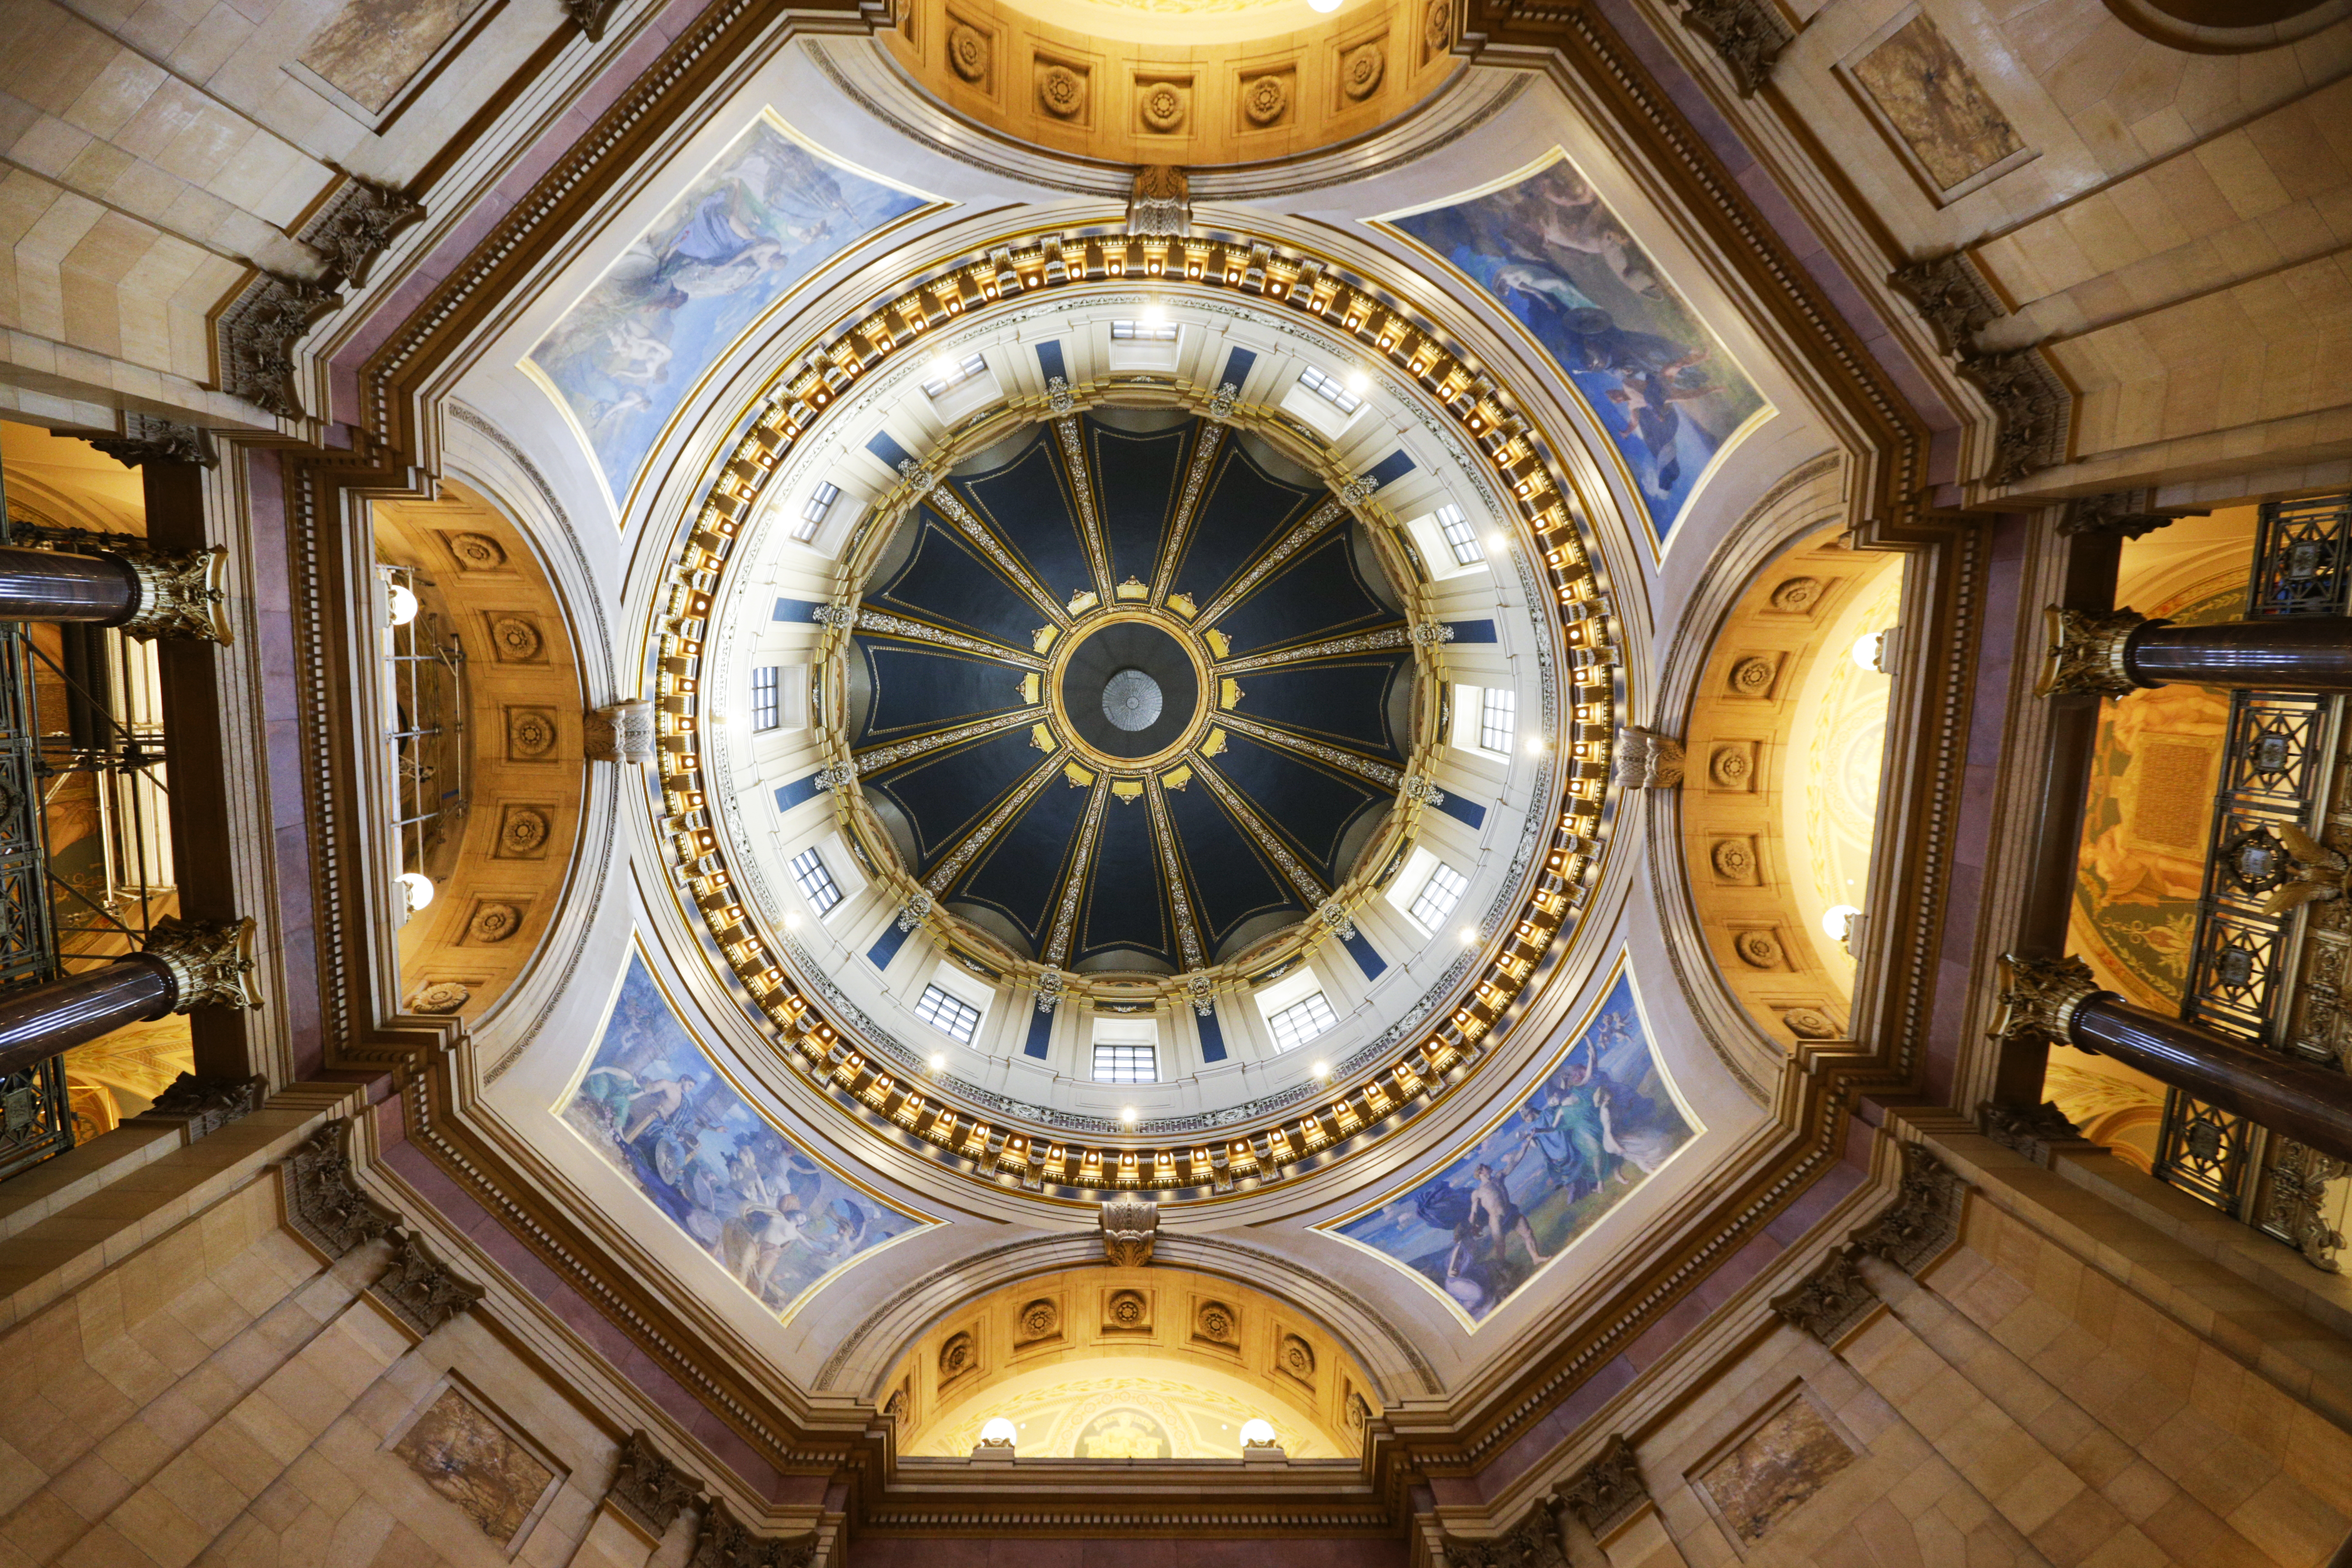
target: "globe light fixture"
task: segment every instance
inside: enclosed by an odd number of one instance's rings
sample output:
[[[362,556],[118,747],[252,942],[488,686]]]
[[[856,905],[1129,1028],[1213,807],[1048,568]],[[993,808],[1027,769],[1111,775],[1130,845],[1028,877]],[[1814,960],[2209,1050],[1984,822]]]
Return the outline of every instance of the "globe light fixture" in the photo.
[[[1864,634],[1856,640],[1852,648],[1852,658],[1857,667],[1871,673],[1884,673],[1883,661],[1885,636],[1884,632],[1874,631]]]
[[[1013,1423],[1003,1416],[991,1418],[983,1426],[981,1436],[982,1447],[994,1448],[1010,1448],[1014,1446],[1017,1436],[1017,1430]]]
[[[1821,919],[1822,929],[1830,939],[1843,943],[1850,942],[1853,921],[1863,913],[1861,908],[1849,904],[1839,904],[1827,909]]]
[[[394,582],[387,586],[388,625],[395,627],[408,625],[415,618],[420,607],[419,601],[413,589]]]
[[[411,913],[420,911],[431,905],[438,890],[433,880],[421,872],[408,871],[401,874],[399,879],[404,889],[406,907]]]
[[[1310,8],[1319,14],[1328,14],[1339,9],[1343,0],[1307,0]]]
[[[1270,1423],[1262,1418],[1254,1417],[1244,1422],[1239,1432],[1244,1449],[1270,1447],[1276,1446],[1276,1435]]]

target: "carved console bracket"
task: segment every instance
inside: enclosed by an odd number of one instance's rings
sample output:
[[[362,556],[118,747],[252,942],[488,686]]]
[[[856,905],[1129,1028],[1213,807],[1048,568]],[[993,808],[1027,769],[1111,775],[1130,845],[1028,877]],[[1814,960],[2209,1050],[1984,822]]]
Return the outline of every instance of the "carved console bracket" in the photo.
[[[1621,787],[1661,789],[1677,786],[1684,778],[1685,752],[1680,742],[1642,727],[1623,726],[1617,731],[1613,782]]]
[[[394,235],[424,216],[425,207],[401,191],[349,175],[315,216],[293,237],[317,250],[323,261],[320,278],[308,280],[260,270],[216,317],[219,387],[283,419],[299,419],[306,416],[296,384],[292,346],[320,319],[341,306],[343,286],[361,284]]]
[[[1550,1504],[1538,1504],[1520,1522],[1497,1537],[1475,1540],[1444,1537],[1443,1544],[1444,1568],[1570,1568]]]
[[[736,1518],[723,1500],[713,1500],[705,1512],[700,1532],[687,1568],[812,1568],[818,1539],[813,1531],[797,1537],[772,1538],[758,1536]]]
[[[127,411],[121,417],[122,434],[119,437],[93,438],[89,445],[134,469],[147,463],[189,463],[210,468],[218,462],[209,430]]]
[[[1138,168],[1131,189],[1129,211],[1129,232],[1136,236],[1184,237],[1192,232],[1188,177],[1181,168],[1171,165],[1144,165]]]
[[[1977,1118],[1980,1131],[1992,1142],[2045,1168],[2051,1164],[2053,1146],[2085,1142],[2082,1133],[2054,1102],[2045,1102],[2038,1107],[2021,1107],[1986,1102],[1979,1107]]]
[[[1683,0],[1682,19],[1685,26],[1706,39],[1732,74],[1739,97],[1751,98],[1768,80],[1779,56],[1793,37],[1770,0]]]
[[[435,1258],[417,1237],[396,1228],[392,1234],[393,1258],[387,1268],[371,1288],[371,1293],[422,1338],[455,1317],[471,1309],[485,1294],[484,1288],[460,1279]]]
[[[619,8],[621,0],[561,0],[566,18],[593,44],[601,42],[610,20]]]
[[[1106,1259],[1112,1267],[1131,1268],[1145,1266],[1152,1260],[1159,1222],[1158,1203],[1129,1194],[1103,1200],[1098,1218]]]
[[[331,1258],[341,1258],[366,1243],[392,1233],[398,1216],[366,1195],[356,1185],[348,1152],[349,1121],[340,1118],[328,1122],[296,1150],[282,1168],[287,1212],[295,1230]]]
[[[621,700],[587,713],[583,726],[584,750],[588,760],[638,765],[651,764],[657,750],[653,704],[646,699]]]
[[[2074,395],[2039,345],[1987,353],[1979,342],[1982,331],[2011,314],[1974,258],[1963,250],[1906,264],[1888,276],[1888,286],[1910,302],[1930,328],[1940,352],[1952,361],[1958,374],[1977,387],[1992,408],[1997,423],[1993,454],[1984,481],[1996,486],[2011,485],[2032,473],[2066,461],[2072,434]]]
[[[2062,536],[2111,536],[2127,540],[2139,538],[2181,518],[2209,516],[2207,510],[2155,508],[2153,489],[2140,489],[2069,499],[2055,531]]]
[[[1964,1181],[1924,1145],[1908,1142],[1900,1146],[1904,1172],[1895,1203],[1874,1221],[1852,1233],[1852,1245],[1856,1251],[1875,1256],[1913,1275],[1947,1251],[1956,1242],[1968,1188]]]
[[[354,176],[350,176],[295,237],[320,254],[331,281],[363,286],[373,263],[397,233],[424,217],[425,207],[404,192]]]
[[[1554,1502],[1574,1515],[1597,1540],[1603,1539],[1634,1516],[1653,1500],[1642,1478],[1633,1447],[1622,1434],[1612,1435],[1603,1451],[1554,1492]]]
[[[646,1432],[635,1430],[624,1445],[615,1474],[604,1500],[656,1540],[665,1535],[681,1510],[703,1493],[703,1481],[684,1472],[658,1450]]]
[[[1831,1254],[1792,1289],[1770,1300],[1771,1311],[1826,1345],[1834,1346],[1878,1305],[1880,1300],[1857,1269],[1849,1252],[1843,1250]]]
[[[245,1079],[205,1078],[184,1072],[156,1098],[146,1114],[173,1118],[183,1121],[185,1140],[191,1143],[259,1109],[268,1094],[268,1079],[258,1076]]]

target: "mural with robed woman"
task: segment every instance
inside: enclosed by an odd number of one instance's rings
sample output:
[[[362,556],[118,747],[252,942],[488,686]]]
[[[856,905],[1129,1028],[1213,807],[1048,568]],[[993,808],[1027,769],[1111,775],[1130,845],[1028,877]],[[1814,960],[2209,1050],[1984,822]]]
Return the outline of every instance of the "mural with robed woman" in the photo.
[[[1419,1275],[1474,1327],[1501,1307],[1611,1210],[1650,1178],[1702,1130],[1676,1095],[1657,1062],[1631,980],[1622,963],[1599,1002],[1552,1066],[1507,1112],[1431,1176],[1359,1214],[1318,1227]]]
[[[1582,396],[1633,477],[1635,493],[1655,541],[1664,542],[1720,454],[1770,411],[1760,393],[1565,153],[1556,151],[1539,164],[1487,189],[1380,220],[1428,249],[1465,276],[1520,324]]]
[[[772,1311],[783,1315],[831,1274],[878,1247],[926,1227],[926,1223],[845,1178],[776,1129],[719,1073],[677,1016],[641,954],[633,952],[593,1060],[561,1110],[561,1116],[658,1210]]]

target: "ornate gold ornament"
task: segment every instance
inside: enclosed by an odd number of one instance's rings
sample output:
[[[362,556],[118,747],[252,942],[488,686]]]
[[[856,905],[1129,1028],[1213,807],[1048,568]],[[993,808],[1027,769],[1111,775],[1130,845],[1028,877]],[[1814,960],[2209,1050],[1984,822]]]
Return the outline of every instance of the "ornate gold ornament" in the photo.
[[[2043,668],[2035,689],[2037,695],[2087,694],[2118,697],[2141,688],[2126,670],[2125,655],[2131,636],[2143,626],[2169,624],[2142,616],[2126,606],[2110,613],[2094,613],[2051,606],[2044,609],[2048,643]]]
[[[1999,961],[1998,1000],[2003,1011],[1990,1034],[2005,1041],[2038,1037],[2063,1044],[2069,1040],[2074,1015],[2084,1002],[2104,994],[2084,961],[2073,955],[2054,960],[2036,960],[2008,953]]]
[[[182,555],[152,551],[134,543],[108,548],[134,573],[137,591],[136,607],[120,629],[144,641],[162,637],[210,641],[226,646],[233,643],[233,633],[226,614],[226,549],[220,547]]]
[[[185,921],[168,916],[154,925],[143,950],[147,956],[161,960],[170,973],[176,988],[173,1012],[182,1015],[199,1005],[257,1008],[264,1005],[251,979],[255,966],[255,921],[248,917],[232,921]]]

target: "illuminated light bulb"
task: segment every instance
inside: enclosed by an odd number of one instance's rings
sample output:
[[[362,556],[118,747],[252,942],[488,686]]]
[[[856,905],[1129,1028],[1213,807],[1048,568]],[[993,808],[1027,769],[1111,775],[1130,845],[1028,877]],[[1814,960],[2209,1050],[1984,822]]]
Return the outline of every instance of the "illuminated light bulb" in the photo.
[[[389,625],[393,626],[405,626],[413,622],[419,611],[419,602],[415,594],[404,584],[394,584],[388,587],[388,605]]]
[[[1510,538],[1507,534],[1498,531],[1492,536],[1491,542],[1494,548],[1499,551],[1507,551],[1511,542]]]
[[[1132,1125],[1137,1120],[1137,1111],[1135,1108],[1130,1106],[1121,1108],[1120,1114],[1120,1119],[1123,1123]]]
[[[1339,9],[1342,0],[1307,0],[1309,7],[1319,14],[1328,14]]]
[[[1855,665],[1864,670],[1874,673],[1881,673],[1885,634],[1882,632],[1864,633],[1852,647],[1852,657]]]
[[[1464,945],[1474,947],[1478,945],[1481,940],[1480,934],[1475,928],[1464,928],[1460,934]]]
[[[1528,753],[1531,755],[1542,755],[1546,749],[1546,742],[1540,736],[1529,740],[1527,745]]]
[[[1369,378],[1363,372],[1358,371],[1349,373],[1346,379],[1346,384],[1349,391],[1360,395],[1369,390]]]
[[[943,1071],[947,1064],[947,1059],[943,1053],[934,1053],[929,1059],[929,1067],[934,1073]]]
[[[799,916],[795,913],[788,912],[784,918],[784,925],[789,930],[798,930],[801,923]]]
[[[1848,904],[1839,904],[1826,910],[1822,918],[1822,929],[1830,939],[1843,943],[1849,939],[1852,921],[1864,912],[1858,907]]]
[[[407,908],[412,912],[420,911],[432,905],[437,891],[436,885],[431,879],[419,872],[410,871],[402,873],[398,879],[404,886]]]
[[[928,369],[929,378],[936,380],[952,380],[957,373],[957,365],[944,355],[931,362]]]
[[[1276,1441],[1276,1433],[1270,1423],[1262,1418],[1254,1417],[1244,1422],[1240,1430],[1241,1442],[1244,1448],[1275,1447]]]
[[[1311,1071],[1313,1076],[1319,1080],[1328,1079],[1330,1073],[1330,1069],[1327,1061],[1317,1061],[1312,1065]]]
[[[1140,324],[1146,327],[1154,329],[1163,326],[1167,323],[1167,316],[1164,309],[1155,304],[1145,308],[1140,314]]]
[[[1009,1419],[1001,1416],[992,1418],[982,1426],[981,1442],[985,1446],[1010,1447],[1016,1442],[1018,1429]]]

